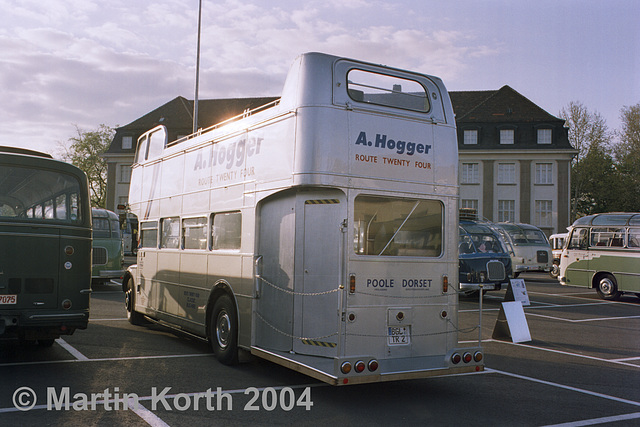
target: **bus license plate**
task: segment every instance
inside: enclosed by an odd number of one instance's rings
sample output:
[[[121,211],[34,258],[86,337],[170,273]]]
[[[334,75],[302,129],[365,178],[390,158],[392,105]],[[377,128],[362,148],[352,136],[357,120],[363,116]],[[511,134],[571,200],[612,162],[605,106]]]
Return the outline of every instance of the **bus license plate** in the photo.
[[[0,295],[0,305],[17,304],[17,295]]]
[[[388,327],[388,345],[406,345],[410,344],[410,327]]]

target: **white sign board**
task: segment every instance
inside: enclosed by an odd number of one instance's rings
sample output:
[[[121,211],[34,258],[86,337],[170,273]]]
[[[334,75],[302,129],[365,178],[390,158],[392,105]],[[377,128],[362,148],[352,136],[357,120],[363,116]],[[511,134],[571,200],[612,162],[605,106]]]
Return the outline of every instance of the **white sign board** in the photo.
[[[503,302],[502,305],[511,337],[513,343],[526,342],[531,341],[531,337],[525,315],[522,303],[518,301],[513,301],[511,302]]]
[[[529,306],[530,303],[524,279],[510,279],[511,286],[513,293],[514,301],[520,301],[523,306]]]

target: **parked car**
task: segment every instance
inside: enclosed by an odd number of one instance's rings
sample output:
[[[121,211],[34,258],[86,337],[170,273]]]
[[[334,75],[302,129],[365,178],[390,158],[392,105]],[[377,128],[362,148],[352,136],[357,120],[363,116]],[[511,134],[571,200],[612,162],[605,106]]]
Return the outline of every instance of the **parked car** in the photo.
[[[563,248],[565,244],[567,233],[557,233],[559,234],[554,234],[549,237],[549,242],[551,247],[553,260],[552,261],[553,264],[549,273],[551,277],[556,278],[558,277],[559,273],[560,258],[562,253]]]
[[[500,290],[503,285],[508,285],[512,275],[512,261],[499,234],[487,224],[468,220],[461,220],[459,224],[459,283],[461,294],[467,296],[477,294],[482,283],[482,290]]]
[[[511,223],[493,223],[492,228],[500,234],[506,244],[507,249],[512,261],[513,277],[517,277],[520,273],[528,271],[535,271],[550,272],[552,267],[552,258],[551,247],[546,236],[539,228],[529,224]]]

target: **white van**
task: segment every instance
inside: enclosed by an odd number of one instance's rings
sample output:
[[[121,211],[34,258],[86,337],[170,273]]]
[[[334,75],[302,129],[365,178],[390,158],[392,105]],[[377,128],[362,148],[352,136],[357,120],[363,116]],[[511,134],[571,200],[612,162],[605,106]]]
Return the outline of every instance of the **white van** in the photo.
[[[550,271],[550,276],[554,278],[558,278],[559,272],[560,258],[563,250],[568,233],[557,233],[559,234],[554,234],[549,237],[549,241],[552,251],[553,264]]]
[[[521,273],[527,271],[537,271],[550,272],[552,268],[552,258],[551,247],[546,236],[539,228],[529,224],[509,223],[495,223],[491,225],[500,233],[504,240],[512,260],[513,278],[517,277]]]

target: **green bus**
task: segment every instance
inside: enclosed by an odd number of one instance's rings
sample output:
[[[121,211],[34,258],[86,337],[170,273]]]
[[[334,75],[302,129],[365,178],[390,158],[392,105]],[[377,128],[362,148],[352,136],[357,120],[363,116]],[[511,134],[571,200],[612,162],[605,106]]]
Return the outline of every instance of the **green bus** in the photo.
[[[86,329],[89,318],[91,271],[91,221],[87,175],[74,166],[51,158],[48,154],[10,147],[0,147],[0,340],[15,339],[25,342],[37,342],[42,346],[50,346],[60,335],[70,335],[77,329]]]
[[[92,208],[93,237],[92,268],[92,283],[96,284],[108,282],[114,279],[121,279],[123,275],[124,253],[122,234],[118,215],[113,212],[106,209],[98,208]]]
[[[616,300],[624,293],[634,293],[640,297],[640,213],[604,213],[586,216],[575,221],[570,229],[567,241],[561,256],[559,281],[562,285],[583,286],[591,288],[595,288],[601,298],[607,300]]]

